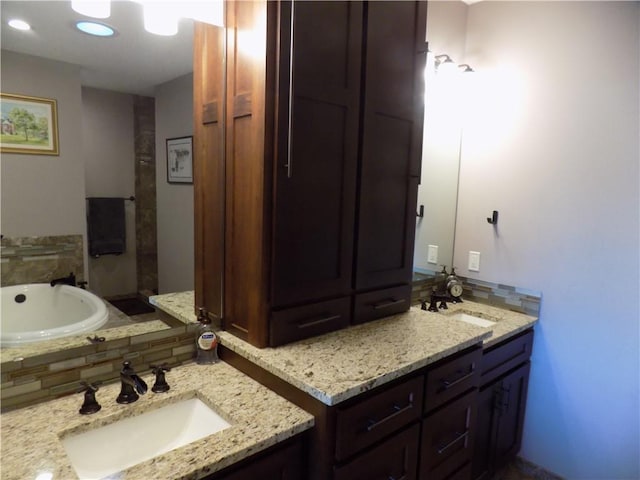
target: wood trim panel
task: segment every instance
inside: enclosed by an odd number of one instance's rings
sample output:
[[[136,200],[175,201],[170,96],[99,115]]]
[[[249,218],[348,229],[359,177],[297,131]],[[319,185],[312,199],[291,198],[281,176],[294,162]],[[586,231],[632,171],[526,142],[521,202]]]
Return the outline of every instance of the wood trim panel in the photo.
[[[194,166],[195,266],[195,308],[203,307],[219,322],[223,312],[222,297],[222,282],[224,239],[224,125],[216,119],[223,119],[224,84],[223,80],[224,62],[224,29],[195,21],[194,38],[194,105]]]
[[[268,48],[272,48],[274,24],[273,8],[265,1],[229,1],[227,5],[227,84],[226,146],[225,260],[224,278],[225,292],[225,327],[238,336],[259,347],[268,346],[268,332],[267,328],[270,236],[270,204],[272,175],[269,161],[272,149],[271,112],[266,106],[273,104],[273,80],[268,77],[267,58],[274,58],[271,54],[264,55]]]

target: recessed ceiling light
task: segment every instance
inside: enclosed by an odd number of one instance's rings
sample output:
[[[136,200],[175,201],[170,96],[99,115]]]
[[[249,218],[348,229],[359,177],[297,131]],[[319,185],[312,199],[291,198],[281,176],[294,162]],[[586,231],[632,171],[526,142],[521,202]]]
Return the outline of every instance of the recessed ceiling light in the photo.
[[[96,36],[105,37],[110,37],[115,35],[115,30],[111,27],[107,25],[101,23],[88,21],[80,21],[76,23],[76,28],[85,33]]]
[[[16,19],[12,19],[8,21],[8,25],[15,29],[20,30],[26,31],[31,29],[30,25],[26,22],[22,20]]]

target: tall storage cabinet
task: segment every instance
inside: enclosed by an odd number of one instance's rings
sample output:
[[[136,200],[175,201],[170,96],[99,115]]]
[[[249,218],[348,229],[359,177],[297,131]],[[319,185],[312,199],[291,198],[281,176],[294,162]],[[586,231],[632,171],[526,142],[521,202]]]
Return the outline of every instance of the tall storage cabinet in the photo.
[[[409,309],[417,187],[421,155],[426,13],[426,2],[280,1],[227,1],[225,149],[224,168],[225,204],[224,227],[224,293],[223,322],[226,329],[259,347],[274,346]],[[205,264],[207,275],[217,274]]]

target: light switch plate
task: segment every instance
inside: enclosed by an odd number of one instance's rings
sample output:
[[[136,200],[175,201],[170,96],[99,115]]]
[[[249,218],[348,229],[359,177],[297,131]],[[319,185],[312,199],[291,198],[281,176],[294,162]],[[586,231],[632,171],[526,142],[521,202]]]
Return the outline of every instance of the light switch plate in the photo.
[[[468,270],[470,271],[479,272],[480,264],[480,252],[473,251],[469,251],[468,266]]]
[[[438,246],[436,245],[428,245],[427,261],[428,263],[437,264],[438,262]]]

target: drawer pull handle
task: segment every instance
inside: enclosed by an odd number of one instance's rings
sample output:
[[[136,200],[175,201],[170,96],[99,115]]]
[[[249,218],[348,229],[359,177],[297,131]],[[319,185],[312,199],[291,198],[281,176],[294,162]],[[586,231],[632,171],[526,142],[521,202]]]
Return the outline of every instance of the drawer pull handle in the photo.
[[[394,404],[393,406],[394,410],[391,414],[385,417],[380,420],[374,420],[370,419],[368,423],[367,430],[369,432],[398,416],[408,411],[414,407],[413,400],[413,394],[409,394],[409,402],[405,407],[400,407]]]
[[[444,389],[446,390],[468,379],[474,375],[475,371],[475,368],[476,367],[472,366],[469,372],[456,379],[452,381],[446,380],[442,380],[442,384],[444,385]]]
[[[401,304],[406,302],[406,299],[400,299],[396,300],[392,299],[391,300],[378,303],[373,305],[373,309],[376,310],[384,309],[395,305]]]
[[[466,438],[468,436],[469,432],[468,430],[464,430],[466,431],[457,435],[454,439],[447,444],[441,447],[437,450],[437,452],[440,456],[442,454],[451,447],[461,440]]]
[[[332,315],[324,317],[317,319],[298,323],[297,326],[300,330],[306,328],[320,324],[329,322],[341,318],[341,315]]]

